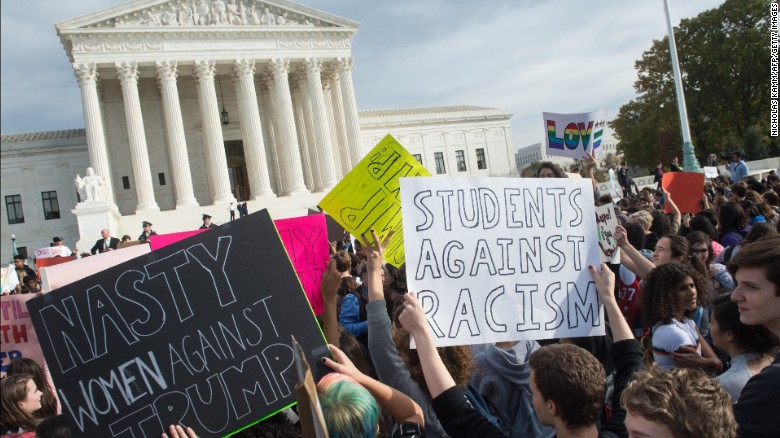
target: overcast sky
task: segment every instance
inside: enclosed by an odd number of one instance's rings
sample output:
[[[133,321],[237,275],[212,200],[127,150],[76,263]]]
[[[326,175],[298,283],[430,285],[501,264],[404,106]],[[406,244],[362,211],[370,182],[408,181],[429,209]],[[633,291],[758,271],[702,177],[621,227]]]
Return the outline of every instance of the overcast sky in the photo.
[[[542,111],[576,113],[605,108],[613,119],[619,107],[635,96],[633,84],[636,78],[634,63],[655,39],[663,38],[667,33],[662,0],[495,0],[480,2],[468,0],[304,0],[299,3],[359,22],[360,26],[353,40],[354,80],[358,109],[394,108],[468,104],[506,109],[513,114],[513,132],[515,149],[543,141]],[[84,122],[78,86],[53,24],[121,4],[121,0],[36,0],[28,2],[12,1],[3,2],[1,22],[0,57],[2,97],[1,128],[3,134],[36,131],[83,128]],[[673,24],[720,5],[724,0],[669,0]]]

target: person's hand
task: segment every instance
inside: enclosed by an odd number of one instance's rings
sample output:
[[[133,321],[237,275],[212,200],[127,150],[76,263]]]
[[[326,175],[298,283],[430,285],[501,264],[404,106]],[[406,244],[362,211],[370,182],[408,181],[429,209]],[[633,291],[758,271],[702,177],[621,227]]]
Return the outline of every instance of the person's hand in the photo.
[[[627,235],[626,229],[620,225],[617,225],[615,230],[614,237],[619,247],[623,247],[628,244]]]
[[[427,329],[427,320],[421,304],[414,292],[409,292],[404,295],[404,301],[403,305],[404,309],[399,316],[399,321],[404,329],[405,329],[413,336]]]
[[[328,241],[329,247],[329,253],[331,256],[337,253],[337,245],[335,241]]]
[[[336,267],[336,261],[331,259],[327,263],[325,271],[322,278],[320,287],[323,300],[324,303],[336,303],[336,297],[341,284],[341,274]]]
[[[161,438],[198,438],[198,437],[192,428],[188,427],[184,429],[179,425],[169,425],[169,433],[163,433]]]
[[[681,348],[671,354],[673,360],[676,366],[687,368],[695,368],[704,369],[710,364],[708,360],[698,353],[697,349],[691,346],[682,346]]]
[[[590,173],[596,165],[595,154],[595,150],[591,150],[591,153],[587,153],[582,156],[583,163],[586,173]]]
[[[383,258],[384,252],[390,241],[394,233],[392,230],[380,243],[380,241],[375,231],[371,229],[371,235],[372,239],[368,239],[366,235],[361,236],[362,246],[363,246],[369,271],[377,271],[382,269]]]
[[[594,265],[589,265],[588,268],[592,276],[597,288],[599,299],[600,297],[602,303],[610,302],[615,300],[614,290],[615,288],[615,276],[605,263],[601,263],[599,270]]]
[[[342,350],[332,344],[328,344],[335,361],[325,357],[322,358],[322,362],[334,371],[352,378],[360,383],[362,379],[365,375],[357,369],[350,359],[346,355]]]

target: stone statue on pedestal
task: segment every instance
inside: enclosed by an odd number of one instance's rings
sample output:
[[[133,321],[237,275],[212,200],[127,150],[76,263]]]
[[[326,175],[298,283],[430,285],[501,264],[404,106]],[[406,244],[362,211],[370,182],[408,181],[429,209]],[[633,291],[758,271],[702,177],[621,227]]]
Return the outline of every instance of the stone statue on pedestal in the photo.
[[[103,178],[99,175],[95,174],[93,168],[88,167],[84,178],[81,178],[78,174],[75,180],[76,187],[82,202],[90,202],[105,201],[106,197],[104,189],[104,183]]]

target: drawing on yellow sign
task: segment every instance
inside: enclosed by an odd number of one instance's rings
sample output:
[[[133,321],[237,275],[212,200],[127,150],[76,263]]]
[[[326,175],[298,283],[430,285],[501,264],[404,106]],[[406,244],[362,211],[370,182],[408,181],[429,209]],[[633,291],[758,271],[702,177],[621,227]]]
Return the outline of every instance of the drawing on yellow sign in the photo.
[[[385,261],[397,267],[404,263],[403,235],[400,193],[400,177],[430,176],[429,172],[399,143],[391,136],[387,134],[377,145],[355,168],[351,170],[337,186],[323,198],[318,205],[354,236],[369,234],[372,228],[382,240],[391,231],[395,232],[391,244],[385,252]]]

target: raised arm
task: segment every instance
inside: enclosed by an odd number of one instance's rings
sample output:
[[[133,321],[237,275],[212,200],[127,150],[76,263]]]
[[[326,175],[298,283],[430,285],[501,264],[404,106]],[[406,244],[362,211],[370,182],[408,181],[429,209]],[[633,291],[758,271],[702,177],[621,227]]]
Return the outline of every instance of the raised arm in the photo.
[[[402,326],[413,336],[424,375],[426,383],[431,394],[433,407],[436,416],[448,435],[453,438],[464,438],[475,437],[486,438],[499,437],[504,438],[503,434],[468,402],[461,388],[456,385],[441,359],[435,346],[433,337],[421,305],[412,291],[404,295],[404,310],[399,317]]]
[[[608,268],[606,264],[602,263],[598,269],[592,265],[589,265],[589,270],[595,282],[599,297],[605,308],[606,313],[610,323],[614,343],[629,339],[634,339],[633,334],[618,305],[615,296],[615,274]]]
[[[669,192],[664,188],[662,188],[665,203],[668,205],[673,215],[673,229],[679,230],[681,223],[681,214],[679,209],[673,201]],[[676,224],[676,229],[674,225],[674,224]]]
[[[421,305],[413,292],[409,292],[404,297],[404,310],[399,317],[399,321],[414,339],[427,386],[433,399],[448,389],[455,386],[454,380],[449,373],[439,355],[429,326]]]
[[[333,345],[329,345],[335,361],[328,358],[323,358],[323,362],[329,367],[335,371],[353,378],[371,393],[371,394],[383,408],[389,412],[398,423],[405,422],[412,422],[424,426],[424,416],[421,408],[416,402],[406,395],[401,392],[386,385],[360,372],[343,352],[337,347]]]
[[[320,287],[323,301],[324,312],[322,316],[323,324],[323,331],[328,342],[333,345],[339,347],[339,335],[337,305],[337,295],[341,280],[341,274],[337,271],[335,259],[327,261],[327,266],[322,278]]]
[[[617,225],[615,233],[615,238],[621,250],[621,264],[623,264],[636,275],[642,279],[644,279],[655,266],[652,262],[648,260],[635,248],[628,242],[626,229],[619,225]]]
[[[367,282],[369,301],[384,300],[384,293],[382,281],[382,269],[384,251],[393,235],[392,231],[388,234],[384,240],[380,242],[376,232],[371,230],[371,240],[365,235],[361,236],[361,241],[366,258],[367,268]]]

